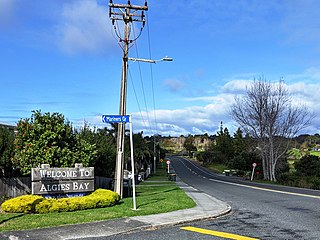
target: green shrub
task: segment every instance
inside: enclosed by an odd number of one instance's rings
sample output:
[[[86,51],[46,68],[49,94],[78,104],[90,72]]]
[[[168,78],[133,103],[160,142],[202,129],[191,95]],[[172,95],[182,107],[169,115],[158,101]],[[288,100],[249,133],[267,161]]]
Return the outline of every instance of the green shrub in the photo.
[[[43,213],[62,212],[66,212],[80,210],[96,208],[100,208],[112,206],[116,204],[120,201],[120,196],[116,193],[112,191],[103,189],[99,189],[89,195],[82,197],[65,198],[55,199],[46,199],[42,197],[33,195],[27,195],[11,199],[2,204],[2,209],[7,212],[14,213]]]
[[[279,183],[284,185],[296,187],[305,188],[315,189],[319,190],[320,188],[320,178],[319,178],[315,176],[302,176],[295,173],[285,173],[281,175],[280,174],[280,178],[278,178]]]
[[[318,156],[310,155],[304,155],[300,160],[295,162],[295,166],[296,172],[298,175],[305,176],[313,176],[320,177],[320,159]]]
[[[1,206],[3,211],[13,213],[34,213],[35,211],[36,205],[37,205],[44,200],[44,198],[40,196],[32,195],[25,195],[23,196],[22,196],[10,199],[4,202]]]

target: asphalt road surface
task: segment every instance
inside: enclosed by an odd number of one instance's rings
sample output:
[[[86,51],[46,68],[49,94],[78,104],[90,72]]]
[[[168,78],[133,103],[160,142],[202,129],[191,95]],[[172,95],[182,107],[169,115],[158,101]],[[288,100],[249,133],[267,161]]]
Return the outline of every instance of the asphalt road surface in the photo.
[[[242,180],[238,178],[222,176],[213,173],[193,162],[173,155],[170,159],[177,174],[181,180],[193,187],[229,204],[232,208],[232,212],[225,216],[215,219],[197,222],[189,224],[145,231],[103,238],[116,240],[123,239],[133,240],[151,239],[160,240],[179,239],[183,240],[190,239],[258,239],[320,239],[320,191],[302,189],[269,185],[265,184],[257,184]]]

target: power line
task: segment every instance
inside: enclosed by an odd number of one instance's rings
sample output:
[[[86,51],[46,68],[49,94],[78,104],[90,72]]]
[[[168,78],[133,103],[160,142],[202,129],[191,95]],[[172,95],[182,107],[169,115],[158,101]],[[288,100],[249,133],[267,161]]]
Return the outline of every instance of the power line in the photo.
[[[138,66],[140,79],[141,85],[143,96],[144,103],[146,111],[147,119],[147,120],[149,124],[149,128],[152,133],[151,123],[149,115],[149,112],[146,99],[145,89],[143,81],[142,73],[141,69],[141,65],[139,61],[138,64]],[[137,43],[135,43],[135,46],[137,58],[139,58],[139,55]],[[134,27],[133,28],[133,32],[135,36],[135,34]]]
[[[152,93],[153,101],[154,119],[155,126],[154,130],[156,134],[157,132],[157,123],[156,110],[155,99],[154,82],[153,67],[150,63],[150,74],[152,85]],[[149,22],[148,13],[146,14],[147,20],[147,28],[148,42],[149,54],[149,58],[152,59],[151,48],[150,32],[149,27]]]
[[[134,94],[135,96],[139,111],[141,119],[142,119],[143,124],[146,129],[147,127],[147,125],[142,114],[141,108],[139,102],[135,88],[135,87],[132,77],[131,72],[129,67],[129,73],[130,79],[133,89]]]

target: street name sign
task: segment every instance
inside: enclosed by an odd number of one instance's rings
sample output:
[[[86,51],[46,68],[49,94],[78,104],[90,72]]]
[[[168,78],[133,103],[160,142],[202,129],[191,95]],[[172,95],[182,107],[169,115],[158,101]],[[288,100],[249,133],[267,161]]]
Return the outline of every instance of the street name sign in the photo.
[[[129,115],[102,115],[102,122],[105,123],[125,123],[129,122]]]

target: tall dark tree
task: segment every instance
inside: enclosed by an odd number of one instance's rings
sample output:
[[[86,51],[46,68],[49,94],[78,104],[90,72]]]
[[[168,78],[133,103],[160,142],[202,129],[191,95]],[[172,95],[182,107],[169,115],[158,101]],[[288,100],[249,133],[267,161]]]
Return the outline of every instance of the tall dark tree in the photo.
[[[231,159],[232,159],[234,155],[234,151],[233,147],[232,138],[230,135],[228,128],[223,128],[223,124],[221,121],[219,133],[218,131],[217,134],[217,136],[215,140],[215,144],[213,149],[218,152],[222,154],[225,158],[225,163],[226,163]]]
[[[139,163],[140,168],[145,168],[146,166],[147,165],[151,163],[151,158],[153,150],[153,145],[152,143],[152,147],[149,148],[147,141],[143,138],[143,132],[138,133],[133,135],[134,150],[134,154],[135,162]]]
[[[95,171],[96,175],[101,176],[113,177],[115,169],[116,159],[116,142],[115,142],[113,134],[106,128],[102,129],[97,130],[94,143],[95,143],[97,150],[97,156],[94,163]]]
[[[233,139],[233,143],[234,155],[240,155],[243,151],[247,151],[247,147],[246,140],[244,139],[242,130],[239,127],[236,132],[234,134]]]
[[[13,146],[14,138],[14,132],[6,127],[2,126],[0,126],[0,176],[11,172],[13,166],[11,160],[13,156],[14,150],[14,144]]]

